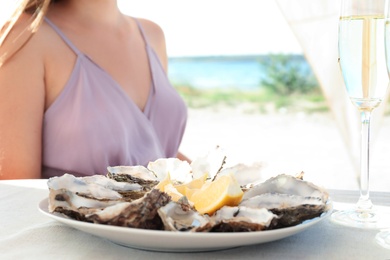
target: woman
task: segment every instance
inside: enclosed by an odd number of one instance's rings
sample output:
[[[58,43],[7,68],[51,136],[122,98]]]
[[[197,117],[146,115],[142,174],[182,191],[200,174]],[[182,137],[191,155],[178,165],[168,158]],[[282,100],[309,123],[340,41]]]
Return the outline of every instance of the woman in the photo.
[[[178,151],[185,127],[187,117],[185,104],[169,83],[166,73],[167,59],[164,35],[159,26],[148,20],[128,17],[121,13],[115,0],[62,0],[58,1],[40,0],[21,3],[22,12],[19,17],[16,12],[17,22],[13,25],[11,19],[7,26],[3,26],[1,38],[5,38],[0,47],[0,57],[3,63],[0,68],[0,179],[33,178],[44,178],[69,173],[80,176],[106,173],[106,166],[125,165],[145,165],[149,162],[164,157],[178,157],[186,160]],[[31,30],[25,30],[32,24]]]

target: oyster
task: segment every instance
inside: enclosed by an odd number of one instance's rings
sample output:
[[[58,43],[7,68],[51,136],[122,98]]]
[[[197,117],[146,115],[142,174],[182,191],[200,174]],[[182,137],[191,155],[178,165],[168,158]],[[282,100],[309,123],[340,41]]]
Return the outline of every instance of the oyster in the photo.
[[[145,167],[143,166],[116,166],[114,167],[107,167],[108,172],[107,175],[108,178],[120,182],[136,184],[140,185],[141,187],[140,191],[136,193],[132,191],[128,192],[122,192],[121,195],[127,198],[137,199],[143,196],[159,183],[159,181],[154,173]]]
[[[161,192],[154,188],[153,190],[140,199],[129,202],[118,203],[118,204],[111,206],[93,214],[85,216],[86,220],[92,222],[96,223],[127,227],[147,229],[162,230],[164,226],[157,212],[159,208],[166,205],[170,200],[169,196],[165,193]]]
[[[281,174],[253,187],[244,193],[243,200],[239,205],[254,208],[265,208],[278,215],[278,219],[273,228],[277,228],[293,226],[301,223],[306,220],[320,216],[327,208],[328,193],[323,189],[309,182],[304,181],[303,179],[294,177],[290,175]]]
[[[218,174],[220,176],[228,174],[233,174],[235,178],[238,182],[243,190],[247,190],[254,186],[254,184],[259,182],[260,179],[261,181],[261,172],[262,168],[260,164],[254,164],[249,166],[244,164],[238,164],[231,167],[227,168],[221,170]]]
[[[162,220],[165,226],[165,230],[174,231],[192,231],[194,232],[207,231],[211,228],[211,224],[210,219],[207,215],[202,215],[193,208],[188,201],[186,197],[182,197],[178,202],[171,201],[166,205],[158,209],[158,213]]]
[[[208,179],[215,179],[217,175],[222,169],[224,165],[226,160],[226,156],[223,150],[218,146],[215,149],[211,150],[206,154],[197,158],[196,159],[192,161],[191,166],[192,171],[193,179],[201,178],[204,174],[208,174]]]
[[[251,208],[243,206],[236,207],[224,206],[214,214],[213,218],[212,218],[215,224],[213,226],[210,230],[210,232],[238,232],[259,231],[263,230],[268,229],[277,217],[276,215],[266,209],[262,208]]]
[[[176,184],[186,183],[192,180],[192,170],[190,165],[187,161],[183,161],[176,158],[168,158],[166,159],[159,159],[153,162],[149,162],[147,168],[155,174],[156,174],[158,180],[161,181],[166,178],[169,173],[170,179]]]
[[[89,177],[81,177],[77,178],[69,174],[65,174],[60,177],[55,177],[48,180],[49,194],[49,212],[55,212],[62,213],[74,219],[90,222],[121,226],[151,229],[163,229],[163,224],[157,213],[158,208],[163,206],[169,202],[170,198],[167,194],[154,189],[147,193],[141,198],[134,200],[121,195],[121,193],[136,192],[143,188],[138,184],[132,184],[124,182],[118,182],[101,175],[97,175]]]
[[[113,205],[125,200],[120,193],[131,191],[136,192],[141,190],[141,186],[137,184],[123,183],[118,182],[99,175],[87,177],[82,177],[76,178],[75,176],[68,174],[64,174],[63,176],[50,178],[48,181],[49,192],[49,211],[54,212],[61,212],[77,219],[83,219],[84,214],[89,214],[101,209],[102,208]]]
[[[309,182],[303,180],[303,175],[302,173],[296,177],[291,175],[283,174],[278,175],[269,179],[264,182],[254,186],[244,194],[244,200],[259,194],[270,193],[270,192],[275,193],[288,194],[302,196],[318,197],[325,202],[328,198],[328,193],[322,188]]]

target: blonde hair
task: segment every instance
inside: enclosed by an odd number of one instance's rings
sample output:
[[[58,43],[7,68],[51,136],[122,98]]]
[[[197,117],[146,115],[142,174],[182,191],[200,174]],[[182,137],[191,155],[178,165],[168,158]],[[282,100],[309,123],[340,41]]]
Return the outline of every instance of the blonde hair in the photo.
[[[5,13],[6,17],[0,25],[0,67],[11,57],[26,44],[31,37],[37,30],[42,22],[45,15],[51,2],[55,2],[55,0],[14,0],[12,4],[14,4],[9,9],[8,13]],[[23,13],[27,13],[31,15],[31,20],[30,18],[29,25],[18,35],[13,40],[13,41],[4,48],[5,42],[9,34],[20,17]],[[11,4],[11,3],[7,1],[7,4]]]

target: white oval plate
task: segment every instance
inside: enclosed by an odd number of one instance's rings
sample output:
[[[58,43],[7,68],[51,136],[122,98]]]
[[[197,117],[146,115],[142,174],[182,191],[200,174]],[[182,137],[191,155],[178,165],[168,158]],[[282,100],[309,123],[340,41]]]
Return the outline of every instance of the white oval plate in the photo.
[[[304,222],[296,226],[285,228],[265,231],[251,232],[221,233],[208,233],[180,232],[149,230],[90,223],[74,220],[60,214],[48,212],[48,199],[44,199],[39,204],[39,208],[40,212],[49,217],[79,230],[107,239],[117,244],[133,248],[155,251],[178,252],[193,252],[210,251],[264,243],[282,239],[301,232],[325,219],[331,213],[332,209],[331,202],[328,202],[329,210],[325,212],[319,217]]]

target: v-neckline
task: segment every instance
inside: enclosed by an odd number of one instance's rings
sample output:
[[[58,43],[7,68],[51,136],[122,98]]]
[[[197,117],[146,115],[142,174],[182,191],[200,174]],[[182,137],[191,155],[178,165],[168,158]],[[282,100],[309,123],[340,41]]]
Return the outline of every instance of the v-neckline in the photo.
[[[150,73],[150,78],[151,82],[149,87],[148,96],[145,104],[143,108],[140,108],[130,96],[126,92],[122,86],[102,67],[97,63],[87,54],[81,51],[73,43],[62,31],[59,27],[52,22],[49,18],[45,17],[45,20],[76,55],[77,56],[77,60],[73,67],[71,74],[70,79],[75,72],[76,65],[78,61],[81,57],[87,58],[91,63],[102,71],[105,75],[109,77],[114,84],[121,92],[140,112],[146,116],[148,115],[150,110],[152,97],[155,91],[155,80],[153,72],[152,64],[151,59],[150,47],[146,38],[144,35],[142,28],[138,21],[134,18],[133,18],[137,25],[138,29],[140,32],[144,42],[144,46],[147,58],[149,71]]]
[[[143,108],[140,108],[135,102],[126,92],[122,86],[103,68],[97,63],[88,55],[82,52],[77,53],[78,59],[82,57],[82,56],[89,60],[92,64],[101,70],[114,84],[127,99],[142,113],[143,113],[146,117],[149,113],[151,105],[152,95],[153,95],[155,86],[154,85],[154,76],[152,67],[150,59],[150,54],[148,49],[146,45],[145,44],[146,55],[147,53],[148,66],[150,73],[150,78],[151,80],[149,88],[148,95],[146,102]]]

